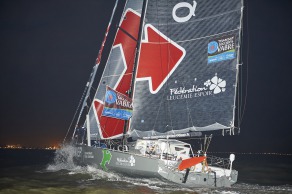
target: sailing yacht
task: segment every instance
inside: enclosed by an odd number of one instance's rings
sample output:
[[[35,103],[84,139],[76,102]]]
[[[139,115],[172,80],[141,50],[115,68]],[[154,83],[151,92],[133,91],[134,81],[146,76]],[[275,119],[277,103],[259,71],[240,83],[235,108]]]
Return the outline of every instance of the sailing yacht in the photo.
[[[243,5],[242,0],[127,0],[123,8],[123,12],[113,42],[109,43],[107,36],[118,4],[117,0],[112,13],[104,40],[82,97],[82,102],[79,109],[79,116],[76,120],[76,127],[73,133],[72,141],[76,149],[75,161],[82,165],[91,165],[103,170],[121,173],[136,177],[156,177],[189,187],[228,187],[237,182],[238,172],[232,168],[232,164],[235,159],[235,155],[231,153],[230,158],[224,159],[209,155],[207,151],[214,133],[234,135],[238,129],[235,125],[235,108],[241,36]],[[96,90],[91,90],[93,85],[96,81],[95,76],[97,71],[103,71]],[[108,56],[103,55],[103,48],[105,44],[111,44],[111,50]],[[100,67],[101,57],[107,61],[104,68]],[[194,146],[193,141],[204,142],[198,146]]]

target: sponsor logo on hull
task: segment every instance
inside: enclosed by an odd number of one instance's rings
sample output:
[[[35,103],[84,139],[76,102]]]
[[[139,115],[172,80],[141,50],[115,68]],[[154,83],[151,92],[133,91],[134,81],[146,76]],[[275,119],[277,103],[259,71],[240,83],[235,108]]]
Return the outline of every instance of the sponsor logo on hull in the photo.
[[[110,151],[105,149],[102,150],[103,156],[102,160],[100,164],[100,165],[104,171],[107,171],[108,170],[106,166],[106,164],[109,164],[111,160],[112,156]]]
[[[123,166],[127,166],[131,167],[135,166],[135,159],[132,154],[130,157],[126,158],[117,158],[116,165]]]

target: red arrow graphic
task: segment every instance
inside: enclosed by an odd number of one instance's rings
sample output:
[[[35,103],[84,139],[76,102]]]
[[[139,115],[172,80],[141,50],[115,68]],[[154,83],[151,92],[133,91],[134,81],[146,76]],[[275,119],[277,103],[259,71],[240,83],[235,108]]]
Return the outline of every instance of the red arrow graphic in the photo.
[[[175,43],[171,41],[154,27],[149,24],[145,26],[145,38],[147,39],[142,42],[137,74],[137,81],[148,80],[149,82],[149,88],[152,93],[157,93],[163,85],[167,79],[175,70],[185,55],[185,50]],[[134,61],[139,28],[140,17],[137,13],[130,9],[128,9],[118,32],[114,43],[114,47],[121,46],[123,52],[122,54],[125,60],[124,62],[127,66],[126,70],[119,83],[117,83],[115,90],[124,94],[130,89],[130,85]],[[100,133],[103,138],[118,137],[123,133],[124,123],[125,121],[113,118],[101,116],[104,105],[100,100],[95,100],[94,103],[95,111],[100,128]]]
[[[130,85],[135,56],[135,53],[139,29],[140,20],[140,16],[132,10],[128,9],[124,17],[124,19],[120,26],[120,29],[118,30],[114,44],[114,48],[115,47],[121,46],[123,53],[121,53],[125,59],[124,63],[126,64],[127,68],[119,83],[117,83],[115,90],[121,93],[125,94],[130,89]],[[104,105],[100,100],[95,100],[94,103],[95,111],[99,124],[100,130],[100,134],[102,138],[109,138],[116,137],[120,136],[123,132],[124,126],[125,121],[118,119],[107,117],[101,116]],[[119,62],[117,65],[121,65]]]
[[[185,56],[185,49],[170,40],[153,26],[148,24],[145,27],[145,36],[146,40],[142,42],[139,63],[137,74],[137,81],[148,80],[149,82],[149,88],[152,93],[157,93],[166,81],[168,77],[172,74]]]
[[[114,45],[115,46],[121,45],[124,54],[125,60],[126,66],[127,64],[127,69],[123,77],[115,90],[125,94],[127,90],[131,89],[130,88],[130,85],[135,56],[135,52],[137,43],[136,41],[138,38],[139,27],[140,21],[140,16],[132,10],[128,10],[121,25],[120,24],[120,29],[118,30]]]

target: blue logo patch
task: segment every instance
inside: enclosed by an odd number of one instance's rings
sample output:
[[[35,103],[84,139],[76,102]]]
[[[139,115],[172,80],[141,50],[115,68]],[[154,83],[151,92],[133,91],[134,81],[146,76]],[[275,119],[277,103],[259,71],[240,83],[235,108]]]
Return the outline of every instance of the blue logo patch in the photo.
[[[215,41],[213,41],[209,43],[208,46],[208,53],[211,54],[215,53],[218,49],[218,43]]]
[[[114,91],[108,90],[106,93],[105,98],[105,102],[109,104],[112,104],[116,102],[117,97],[115,92]]]

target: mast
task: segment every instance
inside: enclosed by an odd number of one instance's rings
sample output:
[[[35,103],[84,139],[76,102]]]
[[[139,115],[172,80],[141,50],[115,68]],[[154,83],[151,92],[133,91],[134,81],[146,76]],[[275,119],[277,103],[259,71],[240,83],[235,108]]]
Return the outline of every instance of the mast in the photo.
[[[132,73],[131,82],[128,94],[128,95],[131,99],[133,95],[133,90],[134,86],[136,73],[139,59],[139,54],[141,45],[141,41],[142,37],[143,27],[145,16],[146,9],[148,0],[144,0],[143,2],[141,15],[141,19],[139,29],[138,37],[136,47],[135,59]],[[123,133],[122,142],[123,148],[126,143],[126,135],[128,127],[129,121],[127,120],[125,120],[124,128]]]

